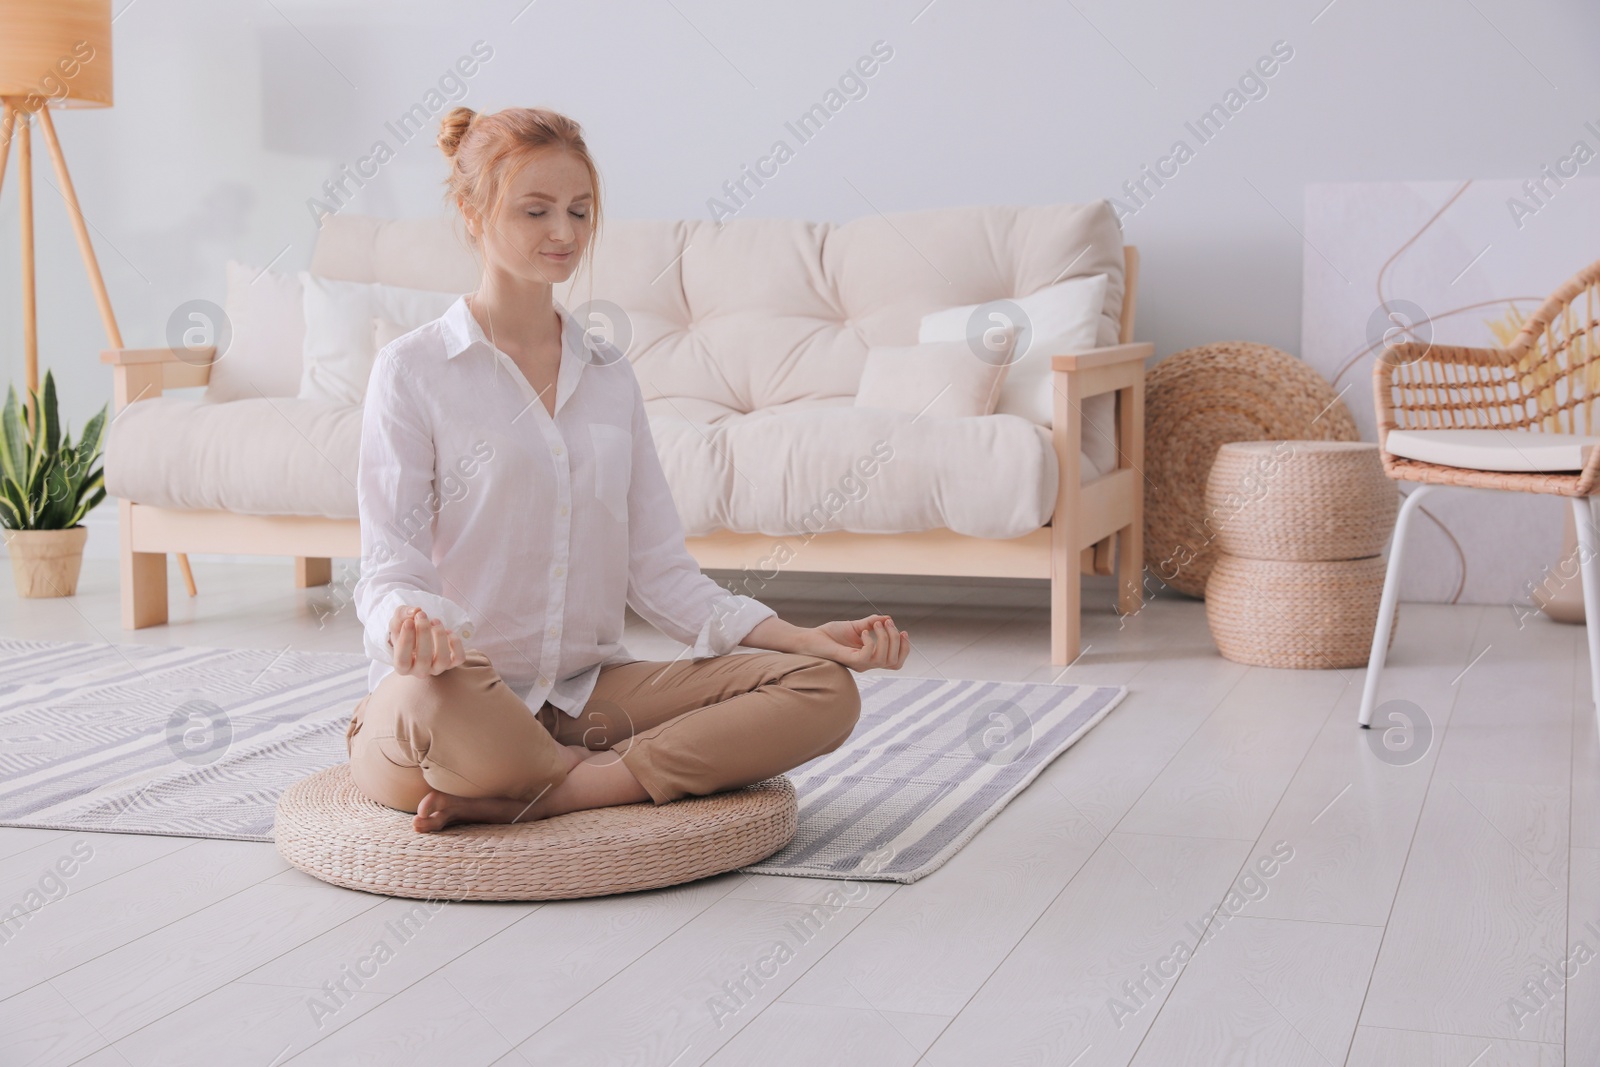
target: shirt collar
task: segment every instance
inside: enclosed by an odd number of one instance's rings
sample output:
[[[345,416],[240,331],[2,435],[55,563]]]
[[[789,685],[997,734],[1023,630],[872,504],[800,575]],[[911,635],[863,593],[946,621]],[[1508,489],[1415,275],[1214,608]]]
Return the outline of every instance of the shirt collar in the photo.
[[[446,356],[451,359],[467,350],[475,343],[480,343],[488,347],[493,347],[468,307],[467,296],[463,295],[450,305],[442,318],[446,343]],[[583,331],[571,313],[558,301],[552,301],[563,322],[563,359],[576,348],[580,351],[583,341]]]
[[[562,355],[558,376],[556,405],[558,409],[575,388],[584,364],[589,361],[584,357],[584,331],[573,315],[558,301],[552,301],[563,323]],[[495,350],[469,308],[466,295],[461,295],[447,310],[441,318],[447,358],[452,359],[479,344],[490,350]]]
[[[446,346],[446,356],[451,359],[471,347],[474,342],[484,340],[481,329],[477,325],[468,308],[466,296],[464,294],[452,303],[441,318]]]

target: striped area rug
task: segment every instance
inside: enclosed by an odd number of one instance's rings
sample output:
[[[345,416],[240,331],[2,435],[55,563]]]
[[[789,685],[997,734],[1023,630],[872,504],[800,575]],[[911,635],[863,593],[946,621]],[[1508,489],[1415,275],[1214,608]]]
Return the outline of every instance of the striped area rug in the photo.
[[[0,825],[270,841],[277,797],[295,780],[345,760],[344,733],[352,707],[366,691],[367,659],[359,655],[272,650],[44,642],[0,637]],[[1122,688],[1006,683],[878,675],[859,678],[864,710],[856,731],[841,748],[788,772],[799,794],[800,826],[791,844],[747,872],[911,882],[942,865],[1052,760],[1096,724],[1126,693]]]
[[[293,781],[346,759],[344,732],[355,703],[366,693],[368,660],[360,655],[268,650],[41,642],[0,637],[0,825],[270,841],[277,798]]]
[[[864,706],[855,732],[841,748],[788,772],[799,797],[799,828],[789,845],[746,872],[910,883],[922,878],[946,862],[1042,770],[1104,717],[1126,694],[1125,688],[900,677],[885,674],[858,678]]]

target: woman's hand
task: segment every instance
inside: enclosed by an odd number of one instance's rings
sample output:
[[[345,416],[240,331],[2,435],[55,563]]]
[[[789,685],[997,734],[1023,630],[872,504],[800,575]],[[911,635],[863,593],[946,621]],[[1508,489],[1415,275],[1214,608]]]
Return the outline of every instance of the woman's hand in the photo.
[[[396,673],[410,675],[437,675],[464,662],[465,654],[460,637],[437,619],[431,619],[419,608],[401,605],[396,611],[389,629],[389,640],[393,655],[393,665]]]
[[[889,616],[880,614],[853,621],[839,621],[822,624],[813,629],[817,636],[815,654],[833,660],[858,671],[877,669],[899,670],[910,651],[909,634],[897,629]]]

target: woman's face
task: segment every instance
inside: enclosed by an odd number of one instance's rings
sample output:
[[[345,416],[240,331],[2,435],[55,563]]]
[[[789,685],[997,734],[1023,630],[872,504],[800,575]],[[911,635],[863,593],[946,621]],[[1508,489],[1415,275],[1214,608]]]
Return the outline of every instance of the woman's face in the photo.
[[[577,156],[559,147],[540,148],[509,182],[498,214],[487,227],[469,212],[468,227],[480,243],[486,264],[525,281],[551,284],[567,280],[574,271],[591,239],[594,194],[587,169]]]

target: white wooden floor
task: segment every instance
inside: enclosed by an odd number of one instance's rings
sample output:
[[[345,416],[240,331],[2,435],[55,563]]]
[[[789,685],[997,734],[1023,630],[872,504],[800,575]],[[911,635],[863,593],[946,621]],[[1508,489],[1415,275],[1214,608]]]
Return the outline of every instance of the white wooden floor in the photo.
[[[628,897],[544,904],[452,904],[438,910],[327,886],[285,866],[270,845],[0,828],[0,912],[10,909],[63,857],[92,848],[57,900],[30,914],[0,946],[0,1064],[303,1065],[737,1064],[1370,1065],[1469,1067],[1600,1064],[1600,782],[1600,758],[1580,630],[1535,620],[1520,630],[1512,608],[1404,606],[1383,696],[1419,705],[1436,731],[1424,757],[1405,766],[1379,760],[1354,721],[1363,671],[1295,672],[1245,668],[1215,654],[1199,602],[1159,599],[1123,626],[1105,609],[1086,620],[1087,654],[1067,671],[1049,665],[1044,589],[844,583],[835,604],[764,597],[800,624],[888,610],[915,640],[908,675],[1129,685],[1125,702],[1047,770],[945,867],[913,886],[866,883],[848,908],[811,907],[840,882],[734,874]],[[197,563],[201,597],[189,602],[174,579],[174,624],[130,634],[117,627],[114,565],[90,559],[76,599],[24,602],[0,593],[2,632],[52,639],[361,651],[357,621],[336,590],[294,591],[288,565]],[[754,970],[789,924],[811,913],[819,931],[769,977]],[[635,620],[627,641],[636,655],[671,657],[678,647]],[[1265,858],[1272,876],[1248,877]]]

